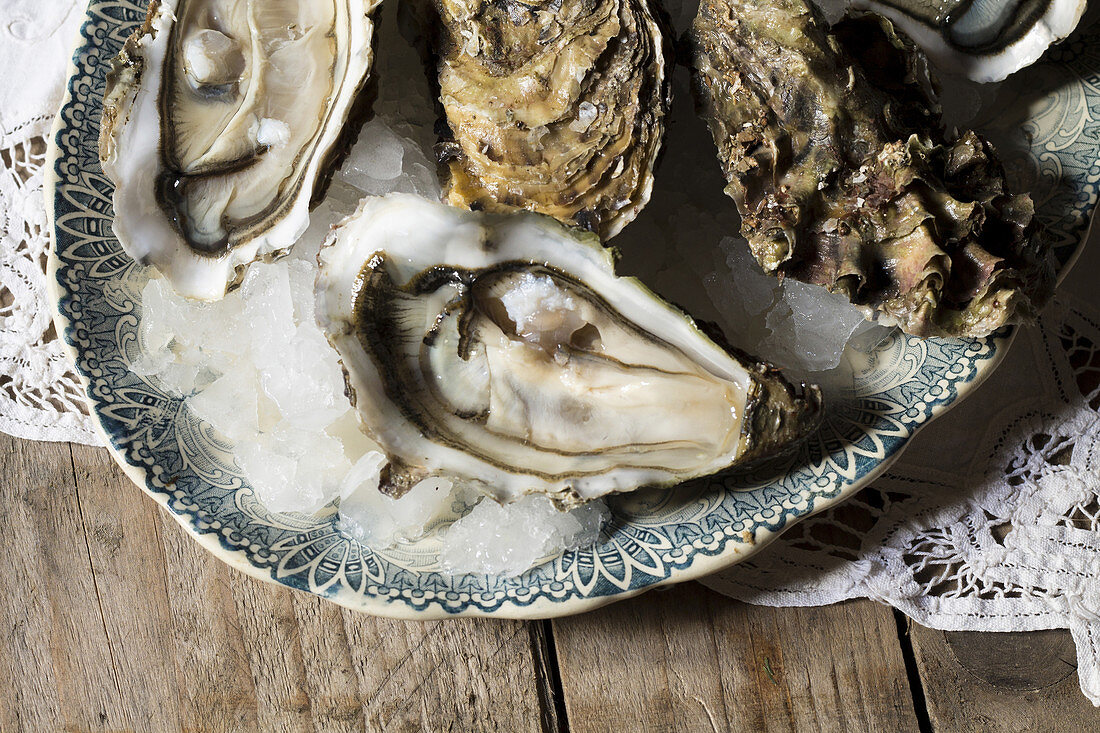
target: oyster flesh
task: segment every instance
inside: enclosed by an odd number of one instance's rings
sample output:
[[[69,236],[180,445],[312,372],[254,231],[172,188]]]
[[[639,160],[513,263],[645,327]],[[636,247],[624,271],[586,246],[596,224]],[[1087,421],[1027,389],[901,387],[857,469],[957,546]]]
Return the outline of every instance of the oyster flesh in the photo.
[[[938,66],[948,71],[965,75],[977,82],[1000,81],[1012,73],[1036,61],[1050,45],[1064,39],[1076,28],[1086,8],[1087,0],[944,0],[934,3],[923,0],[850,0],[850,8],[877,13],[887,18],[916,42]]]
[[[1008,193],[1003,170],[990,145],[971,130],[950,141],[944,139],[925,59],[884,19],[868,16],[846,20],[826,32],[803,0],[703,0],[692,28],[697,97],[718,148],[720,161],[742,218],[741,232],[764,271],[827,287],[917,336],[985,336],[1001,326],[1030,317],[1053,290],[1053,258],[1040,239],[1030,196]]]
[[[181,295],[208,300],[220,298],[254,259],[287,250],[306,229],[311,199],[325,181],[370,68],[373,27],[370,15],[378,0],[152,0],[145,23],[126,42],[109,75],[105,94],[99,152],[104,170],[114,183],[114,233],[130,256],[161,271]]]
[[[592,234],[574,232],[541,215],[467,212],[409,195],[364,199],[358,210],[335,228],[319,254],[317,319],[340,356],[349,393],[364,429],[388,454],[389,466],[383,473],[382,490],[397,496],[428,475],[456,478],[506,503],[531,491],[548,494],[562,507],[642,486],[671,485],[777,452],[814,428],[820,417],[820,392],[813,386],[798,392],[771,367],[720,347],[704,335],[690,318],[652,293],[635,279],[615,276],[611,255]]]
[[[452,205],[494,211],[525,209],[550,215],[567,224],[596,232],[604,239],[614,236],[639,213],[650,197],[655,163],[670,102],[666,37],[651,0],[536,0],[529,2],[474,0],[433,0],[438,16],[433,20],[441,100],[450,134],[441,145],[441,160],[446,166],[446,198]]]

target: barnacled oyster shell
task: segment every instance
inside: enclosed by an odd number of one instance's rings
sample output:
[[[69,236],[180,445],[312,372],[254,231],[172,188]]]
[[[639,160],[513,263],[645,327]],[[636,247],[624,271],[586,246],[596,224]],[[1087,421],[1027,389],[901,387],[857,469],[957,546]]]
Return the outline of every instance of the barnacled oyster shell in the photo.
[[[330,171],[333,158],[353,128],[347,124],[371,66],[374,0],[152,0],[145,24],[128,39],[107,80],[99,150],[104,170],[114,183],[114,233],[129,255],[160,270],[181,295],[209,300],[220,298],[240,276],[240,270],[259,257],[287,250],[306,229],[310,203]]]
[[[642,486],[671,485],[777,452],[808,433],[820,420],[820,392],[812,386],[799,393],[771,367],[720,347],[704,335],[684,313],[660,299],[635,279],[615,276],[611,254],[590,234],[578,234],[541,215],[466,212],[409,195],[365,199],[358,210],[336,227],[321,252],[317,288],[318,320],[342,359],[349,394],[366,431],[389,455],[382,490],[398,495],[427,475],[445,476],[475,486],[504,503],[530,492],[546,493],[563,506]]]
[[[1053,259],[1039,237],[1031,198],[1007,192],[1003,170],[989,144],[969,130],[950,142],[944,139],[924,58],[885,21],[868,16],[839,23],[835,35],[822,29],[804,0],[703,0],[692,30],[698,99],[713,135],[729,185],[726,189],[742,215],[742,232],[764,271],[823,286],[895,322],[917,336],[984,336],[1003,325],[1029,317],[1050,296],[1053,286]]]
[[[662,24],[657,21],[652,0],[534,0],[530,2],[475,0],[435,0],[433,22],[441,99],[450,133],[441,145],[441,160],[447,165],[446,198],[452,205],[494,211],[525,209],[550,215],[563,222],[611,237],[636,216],[649,199],[669,98],[666,39]]]

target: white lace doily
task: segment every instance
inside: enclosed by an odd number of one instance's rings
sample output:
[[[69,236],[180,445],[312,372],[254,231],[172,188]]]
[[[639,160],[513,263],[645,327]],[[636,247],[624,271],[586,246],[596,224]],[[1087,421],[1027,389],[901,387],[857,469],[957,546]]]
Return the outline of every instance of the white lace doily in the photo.
[[[65,358],[51,322],[44,272],[48,235],[42,192],[45,139],[61,99],[66,65],[82,17],[73,0],[0,0],[0,231],[0,430],[24,438],[98,443],[77,377]]]
[[[1100,299],[1090,275],[1100,270],[1100,241],[1094,241],[1036,327],[1024,329],[1004,362],[984,386],[918,436],[889,472],[849,502],[797,525],[757,558],[704,581],[714,589],[752,603],[777,606],[820,605],[866,596],[893,605],[924,625],[945,630],[1014,631],[1069,627],[1076,641],[1081,688],[1100,706],[1100,522]],[[74,0],[0,0],[0,203],[0,430],[25,438],[97,443],[84,400],[51,326],[43,270],[47,235],[42,192],[44,138],[61,96],[69,47],[82,17]]]

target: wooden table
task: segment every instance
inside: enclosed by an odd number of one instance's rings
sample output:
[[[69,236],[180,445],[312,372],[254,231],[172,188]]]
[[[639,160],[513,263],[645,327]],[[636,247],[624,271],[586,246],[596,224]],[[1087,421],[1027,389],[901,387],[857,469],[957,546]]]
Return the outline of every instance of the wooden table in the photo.
[[[745,606],[692,583],[644,595],[585,615],[552,621],[462,620],[420,623],[378,619],[346,611],[320,599],[246,578],[200,549],[178,525],[128,481],[103,449],[24,441],[0,435],[0,533],[9,549],[0,559],[0,731],[364,731],[719,731],[728,730],[1037,731],[1100,731],[1100,713],[1079,693],[1073,645],[1065,631],[1018,634],[947,634],[914,625],[887,607],[866,601],[803,610]]]

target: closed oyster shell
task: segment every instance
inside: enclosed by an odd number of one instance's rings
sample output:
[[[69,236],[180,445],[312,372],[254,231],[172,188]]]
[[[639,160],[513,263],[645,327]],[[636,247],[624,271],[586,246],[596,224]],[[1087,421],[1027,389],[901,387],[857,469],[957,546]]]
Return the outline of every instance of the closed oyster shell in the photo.
[[[984,336],[1006,324],[1026,319],[1049,298],[1053,287],[1053,261],[1039,234],[1030,197],[1008,193],[1002,168],[989,144],[970,130],[949,141],[944,138],[924,57],[885,20],[868,16],[849,20],[827,33],[803,0],[703,0],[692,30],[697,98],[712,132],[729,185],[726,189],[742,213],[742,232],[764,271],[827,287],[919,336]]]
[[[441,159],[446,167],[446,199],[455,206],[493,211],[524,209],[554,216],[561,222],[599,233],[605,239],[613,236],[635,217],[648,200],[670,98],[667,37],[651,0],[536,0],[532,2],[473,0],[435,0],[431,13],[441,99],[449,132],[441,146]]]

